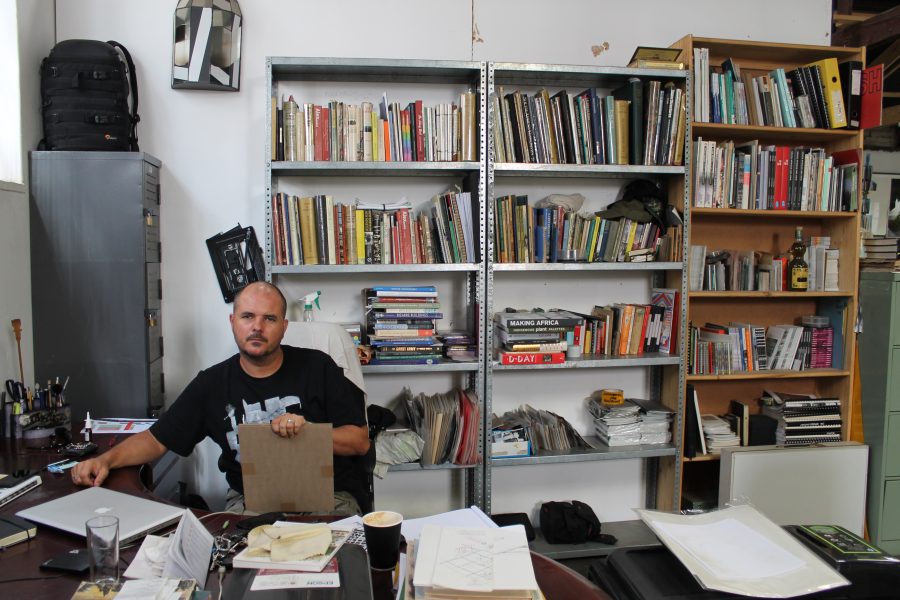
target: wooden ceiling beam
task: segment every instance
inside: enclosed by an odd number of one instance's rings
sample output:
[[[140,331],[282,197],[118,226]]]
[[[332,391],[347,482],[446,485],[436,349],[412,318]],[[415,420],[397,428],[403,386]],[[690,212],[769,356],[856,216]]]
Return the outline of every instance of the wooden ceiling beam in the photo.
[[[879,13],[860,12],[856,12],[845,14],[835,11],[832,19],[833,23],[836,28],[845,27],[856,23],[865,21]]]
[[[883,108],[882,117],[882,126],[897,126],[900,122],[900,105],[894,105],[896,106],[885,107]]]
[[[871,66],[879,64],[884,64],[884,77],[886,78],[900,67],[900,38],[898,38],[887,48],[876,57],[868,62],[867,66]]]
[[[900,5],[878,14],[864,21],[855,23],[839,29],[832,34],[831,40],[832,46],[869,46],[877,43],[895,38],[900,32]]]

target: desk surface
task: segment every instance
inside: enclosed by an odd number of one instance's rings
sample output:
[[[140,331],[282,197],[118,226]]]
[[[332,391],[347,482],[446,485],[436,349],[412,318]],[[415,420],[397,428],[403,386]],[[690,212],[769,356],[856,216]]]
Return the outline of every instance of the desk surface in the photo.
[[[63,574],[40,570],[39,565],[47,559],[72,549],[85,547],[83,538],[39,525],[35,539],[12,546],[0,554],[0,596],[7,597],[12,593],[30,600],[70,598],[83,576]],[[0,514],[12,514],[27,507],[54,499],[77,490],[68,473],[55,474],[40,470],[50,463],[60,459],[58,454],[22,448],[9,440],[3,440],[0,444],[0,472],[9,473],[18,469],[29,469],[40,472],[42,484],[0,509]],[[537,580],[547,600],[608,600],[608,596],[578,573],[548,558],[532,552],[532,560]],[[142,478],[142,471],[150,471],[145,468],[126,468],[113,471],[104,485],[115,490],[157,500],[145,485],[150,476]],[[227,519],[234,528],[235,516],[214,515],[202,520],[211,532],[220,532]],[[140,544],[121,550],[121,558],[130,563]],[[219,592],[217,577],[209,577],[205,587],[215,595]],[[386,596],[379,593],[376,582],[376,600]],[[193,511],[200,516],[207,514],[202,511]]]

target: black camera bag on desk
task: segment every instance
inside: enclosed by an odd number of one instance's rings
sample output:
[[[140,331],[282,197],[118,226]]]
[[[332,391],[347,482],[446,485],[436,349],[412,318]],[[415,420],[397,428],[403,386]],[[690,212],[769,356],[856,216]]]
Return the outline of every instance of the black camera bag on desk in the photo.
[[[56,44],[41,64],[42,115],[44,136],[38,148],[42,150],[139,151],[136,133],[138,100],[137,83],[134,64],[126,48],[115,41],[105,42],[93,40],[66,40]],[[129,94],[132,103],[129,109]]]
[[[613,544],[617,541],[614,536],[600,533],[601,524],[591,506],[576,500],[562,502],[556,501],[542,503],[540,510],[540,529],[546,541],[552,544],[577,544],[589,541],[596,541],[608,544]]]

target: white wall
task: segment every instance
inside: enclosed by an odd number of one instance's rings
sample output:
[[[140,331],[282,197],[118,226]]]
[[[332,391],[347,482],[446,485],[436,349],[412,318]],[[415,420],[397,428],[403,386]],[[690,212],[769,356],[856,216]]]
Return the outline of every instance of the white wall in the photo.
[[[58,38],[114,39],[126,45],[135,59],[139,81],[141,122],[138,129],[141,148],[162,159],[163,331],[166,341],[165,370],[170,403],[197,371],[233,353],[233,343],[226,322],[227,311],[215,281],[203,239],[239,223],[264,231],[264,173],[265,57],[269,55],[497,60],[604,65],[624,65],[637,45],[668,45],[687,33],[735,38],[821,44],[829,43],[831,3],[826,0],[801,1],[643,0],[638,1],[446,0],[436,3],[389,0],[378,2],[349,0],[327,3],[302,0],[245,0],[241,91],[237,93],[172,90],[170,63],[174,1],[66,0],[57,6]],[[524,473],[512,468],[503,476],[549,483],[555,495],[591,500],[602,520],[632,518],[629,508],[642,503],[640,465],[636,462],[590,466],[590,478],[579,476],[578,466]],[[378,485],[377,502],[413,515],[443,509],[447,503],[435,501],[433,478],[401,473],[389,476],[400,486]],[[193,469],[206,480],[199,491],[209,496],[220,480],[211,457]],[[504,495],[502,510],[529,510],[535,497]],[[585,490],[566,486],[577,479],[603,482]],[[595,57],[591,45],[610,47]],[[472,43],[473,12],[478,35]],[[449,492],[458,490],[453,482],[444,485]]]
[[[55,23],[52,0],[16,0],[17,10],[21,98],[21,136],[23,148],[23,166],[26,185],[10,185],[0,183],[0,283],[0,357],[0,379],[19,379],[19,367],[16,342],[11,325],[12,319],[20,319],[22,323],[22,358],[26,382],[34,381],[32,325],[29,221],[27,187],[27,150],[34,148],[41,136],[39,77],[37,66],[54,43]]]

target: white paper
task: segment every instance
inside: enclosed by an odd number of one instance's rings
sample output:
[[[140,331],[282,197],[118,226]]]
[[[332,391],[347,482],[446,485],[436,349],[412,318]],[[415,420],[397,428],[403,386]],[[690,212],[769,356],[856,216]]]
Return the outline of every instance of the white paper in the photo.
[[[266,569],[258,572],[250,586],[251,591],[296,588],[335,588],[340,587],[339,572],[306,572],[279,570],[270,570]]]
[[[706,568],[724,578],[744,580],[773,577],[799,570],[804,566],[804,562],[786,550],[735,519],[727,519],[720,522],[703,525],[660,524],[658,528],[673,538],[680,544],[694,553],[696,559],[703,563]]]
[[[704,588],[744,595],[771,598],[786,598],[823,591],[850,584],[849,582],[795,538],[752,506],[740,505],[697,515],[682,515],[642,509],[636,511],[640,517],[695,577]]]
[[[149,429],[156,421],[155,419],[149,420],[137,419],[133,420],[123,419],[92,419],[91,423],[92,427],[92,433],[96,434],[100,433],[107,434],[128,434],[139,433]]]
[[[116,600],[166,600],[174,595],[177,599],[179,597],[176,593],[179,582],[179,579],[158,578],[154,579],[137,579],[128,581],[123,584],[119,592],[115,594]]]
[[[168,555],[168,560],[164,568],[164,575],[184,579],[192,579],[204,586],[214,545],[214,537],[190,510],[185,510],[177,528],[172,536],[172,540]]]
[[[422,529],[417,551],[414,584],[416,588],[425,588],[434,586],[477,591],[509,590],[536,590],[537,586],[524,527],[520,525],[498,528],[464,529],[427,524]]]
[[[152,535],[146,535],[136,555],[123,574],[123,577],[131,579],[146,579],[161,578],[168,556],[168,552],[171,542],[171,538]]]
[[[469,508],[456,510],[425,517],[404,520],[401,526],[401,532],[407,540],[419,538],[423,527],[428,524],[474,529],[487,528],[497,528],[496,524],[479,508],[473,506]]]

